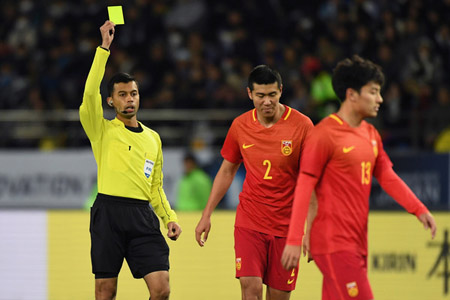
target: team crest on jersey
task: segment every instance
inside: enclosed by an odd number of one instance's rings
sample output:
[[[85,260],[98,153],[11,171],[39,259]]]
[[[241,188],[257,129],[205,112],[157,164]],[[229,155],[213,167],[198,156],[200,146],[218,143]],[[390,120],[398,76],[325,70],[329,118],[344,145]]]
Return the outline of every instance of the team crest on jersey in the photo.
[[[281,151],[283,155],[288,156],[292,153],[292,140],[282,140],[281,143]]]
[[[373,151],[376,158],[378,155],[378,149],[376,140],[372,140]]]
[[[358,296],[359,292],[358,287],[356,282],[350,282],[346,284],[348,294],[350,297],[354,297]]]
[[[242,266],[241,262],[241,258],[236,258],[236,268],[238,271],[241,270],[241,266]]]

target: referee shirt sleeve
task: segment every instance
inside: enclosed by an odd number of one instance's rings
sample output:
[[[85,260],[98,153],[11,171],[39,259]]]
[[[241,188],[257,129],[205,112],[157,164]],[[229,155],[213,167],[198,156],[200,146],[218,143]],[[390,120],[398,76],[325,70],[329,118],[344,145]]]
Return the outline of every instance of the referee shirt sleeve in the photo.
[[[163,157],[161,143],[159,136],[158,135],[159,144],[159,148],[157,160],[154,167],[154,173],[152,182],[151,187],[151,198],[150,202],[156,213],[162,220],[166,228],[169,222],[179,222],[176,213],[172,210],[169,202],[166,197],[163,187],[163,174],[162,170],[163,162]]]
[[[100,91],[100,85],[103,78],[107,61],[109,56],[109,52],[98,46],[97,48],[94,59],[88,76],[86,82],[83,97],[83,101],[79,109],[80,121],[87,135],[91,142],[96,142],[101,138],[103,122],[103,114],[102,101]]]

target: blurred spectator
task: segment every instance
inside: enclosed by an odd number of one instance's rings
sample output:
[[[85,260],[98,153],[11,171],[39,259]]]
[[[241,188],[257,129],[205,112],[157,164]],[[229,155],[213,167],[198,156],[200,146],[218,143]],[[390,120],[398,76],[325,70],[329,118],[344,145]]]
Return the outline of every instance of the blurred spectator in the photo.
[[[450,127],[448,127],[439,134],[435,141],[434,146],[434,150],[439,153],[450,153]]]
[[[441,85],[437,90],[436,101],[425,115],[426,120],[425,145],[427,149],[432,149],[435,147],[439,148],[440,152],[443,152],[444,148],[450,150],[450,145],[447,144],[448,140],[448,132],[450,129],[450,91],[448,86]]]
[[[420,116],[434,113],[433,90],[450,82],[450,27],[447,21],[450,14],[450,1],[353,1],[329,0],[317,2],[257,0],[238,1],[172,0],[131,0],[126,2],[114,0],[107,5],[123,5],[126,25],[115,28],[121,32],[117,47],[111,49],[115,54],[106,71],[105,77],[119,70],[131,72],[138,77],[145,98],[141,99],[143,108],[190,109],[230,108],[244,111],[252,105],[242,91],[249,70],[257,64],[271,64],[282,72],[286,102],[306,113],[316,122],[335,109],[327,78],[336,62],[355,53],[366,57],[381,65],[386,75],[386,115],[381,119],[386,138],[402,138],[401,147],[423,147],[431,149],[433,137],[423,130],[410,130],[408,123],[429,126]],[[107,16],[106,3],[93,0],[71,1],[54,0],[42,1],[21,0],[2,0],[0,4],[0,88],[9,92],[0,94],[0,110],[23,109],[53,112],[57,110],[78,108],[83,91],[83,82],[90,66],[86,64],[97,45],[98,26]],[[399,122],[396,110],[399,105],[403,110]],[[1,145],[14,145],[14,142],[3,141]],[[406,127],[398,130],[399,123]],[[24,143],[34,146],[40,143]],[[392,147],[400,146],[392,142]]]
[[[311,82],[311,88],[310,93],[314,103],[313,106],[313,111],[315,116],[311,118],[316,122],[319,121],[330,114],[336,112],[339,105],[339,103],[333,89],[331,76],[327,71],[322,71],[316,75]]]
[[[313,109],[311,106],[312,101],[311,100],[306,86],[301,79],[291,82],[292,92],[290,95],[285,95],[287,105],[292,107],[302,112],[307,115],[311,116],[314,114]]]
[[[212,184],[211,177],[203,170],[198,165],[196,159],[192,153],[187,153],[185,156],[183,161],[184,171],[183,177],[179,180],[175,206],[178,211],[198,211],[204,209],[208,199]]]
[[[380,108],[381,123],[381,127],[380,131],[383,139],[383,145],[386,147],[406,149],[411,142],[409,139],[409,130],[410,125],[408,121],[410,117],[411,111],[409,105],[406,104],[402,96],[401,88],[399,84],[395,82],[387,83],[383,97],[383,103]]]
[[[411,52],[407,58],[407,63],[404,67],[404,73],[403,77],[412,80],[417,84],[425,84],[429,85],[442,79],[442,68],[441,70],[442,62],[440,56],[436,55],[433,55],[433,51],[432,47],[431,42],[428,38],[422,38],[418,43],[416,47],[416,51]]]
[[[166,26],[171,27],[175,27],[185,29],[199,29],[203,26],[202,22],[206,13],[207,13],[206,8],[204,1],[200,0],[178,0],[172,8],[168,13],[165,20]]]

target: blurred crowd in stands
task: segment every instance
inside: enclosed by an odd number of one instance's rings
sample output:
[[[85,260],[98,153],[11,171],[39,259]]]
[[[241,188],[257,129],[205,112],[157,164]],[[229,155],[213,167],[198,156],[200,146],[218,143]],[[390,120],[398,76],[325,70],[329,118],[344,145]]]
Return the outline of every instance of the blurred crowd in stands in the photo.
[[[337,108],[339,104],[331,87],[330,74],[337,61],[355,53],[370,59],[382,66],[387,78],[383,91],[384,103],[375,124],[381,130],[386,147],[410,148],[413,144],[421,149],[433,150],[437,138],[450,124],[450,0],[335,0],[313,1],[283,0],[228,0],[224,1],[192,0],[138,0],[116,1],[80,0],[1,0],[0,6],[0,110],[20,109],[55,111],[78,108],[81,102],[84,84],[95,50],[101,40],[99,28],[108,17],[106,6],[123,4],[125,24],[117,27],[105,78],[120,70],[134,74],[140,83],[141,108],[156,109],[164,108],[175,109],[222,109],[229,108],[246,110],[252,106],[245,89],[249,72],[256,64],[267,64],[280,71],[284,84],[282,102],[302,111],[316,122]]]

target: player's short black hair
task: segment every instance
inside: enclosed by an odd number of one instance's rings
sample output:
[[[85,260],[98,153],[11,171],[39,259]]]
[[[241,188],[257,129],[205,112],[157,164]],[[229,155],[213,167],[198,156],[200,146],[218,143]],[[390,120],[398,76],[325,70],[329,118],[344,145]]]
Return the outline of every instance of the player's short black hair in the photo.
[[[131,75],[127,73],[121,72],[114,74],[109,81],[107,86],[108,90],[108,96],[111,97],[113,93],[114,89],[114,84],[119,83],[126,83],[134,81],[138,86],[138,84],[135,78]]]
[[[257,65],[250,73],[248,79],[248,87],[252,92],[253,90],[253,85],[254,83],[259,84],[271,84],[276,82],[278,86],[279,90],[280,89],[282,85],[282,81],[281,76],[277,71],[272,69],[266,65]]]
[[[341,60],[337,65],[333,71],[332,80],[332,86],[338,98],[342,101],[344,101],[346,97],[346,91],[348,87],[360,92],[363,86],[370,82],[374,82],[382,86],[384,85],[385,79],[384,75],[380,66],[367,59],[365,59],[357,55],[353,55],[352,57]]]

